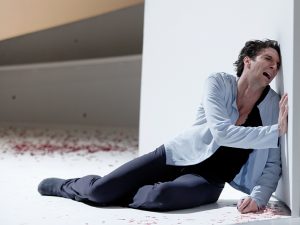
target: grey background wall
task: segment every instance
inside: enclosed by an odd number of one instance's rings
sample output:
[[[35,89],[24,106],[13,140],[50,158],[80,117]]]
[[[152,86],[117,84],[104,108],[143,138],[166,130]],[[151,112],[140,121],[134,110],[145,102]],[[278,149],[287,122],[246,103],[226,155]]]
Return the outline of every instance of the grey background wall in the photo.
[[[0,112],[0,121],[24,123],[33,123],[75,124],[101,126],[134,127],[138,128],[139,119],[140,85],[141,69],[141,55],[120,57],[100,59],[40,64],[34,65],[12,66],[0,67],[0,101],[2,106]]]
[[[75,124],[101,126],[122,126],[138,128],[139,123],[140,90],[143,32],[144,4],[136,5],[84,20],[10,39],[0,42],[0,100],[1,104],[0,117],[0,122],[8,122],[48,124]]]
[[[6,40],[0,42],[0,65],[8,65],[29,63],[62,61],[71,60],[97,58],[137,54],[142,54],[143,32],[144,5],[140,3],[139,5],[119,10],[77,22],[61,26]]]

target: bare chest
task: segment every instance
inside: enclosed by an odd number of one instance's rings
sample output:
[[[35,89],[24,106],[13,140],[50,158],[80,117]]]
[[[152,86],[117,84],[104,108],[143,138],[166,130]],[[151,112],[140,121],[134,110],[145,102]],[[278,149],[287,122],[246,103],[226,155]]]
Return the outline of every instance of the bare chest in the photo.
[[[239,114],[239,117],[237,121],[236,120],[236,125],[241,125],[245,123],[255,104],[256,100],[251,100],[250,98],[247,102],[247,100],[241,101],[237,101],[237,105]]]

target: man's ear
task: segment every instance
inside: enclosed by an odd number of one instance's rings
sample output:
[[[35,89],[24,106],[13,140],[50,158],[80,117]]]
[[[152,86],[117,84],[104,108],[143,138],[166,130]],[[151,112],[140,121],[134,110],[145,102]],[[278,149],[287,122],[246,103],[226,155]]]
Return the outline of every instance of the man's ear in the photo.
[[[245,56],[243,60],[244,64],[244,66],[248,68],[249,70],[251,63],[251,58],[247,56]]]

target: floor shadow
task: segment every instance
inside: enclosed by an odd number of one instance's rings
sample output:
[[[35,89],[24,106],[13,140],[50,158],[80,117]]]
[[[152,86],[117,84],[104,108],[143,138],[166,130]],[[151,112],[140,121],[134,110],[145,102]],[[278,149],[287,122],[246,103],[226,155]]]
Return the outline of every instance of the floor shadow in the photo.
[[[237,204],[236,205],[236,200],[218,200],[218,201],[214,203],[206,204],[202,206],[186,209],[179,210],[165,211],[155,211],[156,213],[173,214],[184,214],[195,213],[209,210],[218,209],[224,207],[233,207],[235,208]],[[118,209],[127,208],[128,210],[128,207],[124,206],[99,206],[99,205],[88,202],[80,202],[90,206],[103,209]],[[144,211],[150,211],[148,210],[138,209]]]
[[[237,205],[236,200],[218,200],[217,202],[203,205],[203,206],[196,207],[187,209],[170,211],[165,212],[163,213],[174,214],[184,214],[195,213],[205,211],[222,208],[225,207],[231,207],[236,208]]]
[[[236,208],[237,204],[237,202],[238,201],[229,199],[227,200],[221,199],[214,203],[202,205],[202,206],[186,209],[179,210],[165,211],[155,211],[156,213],[169,214],[190,214],[212,210],[223,208],[225,207],[230,208]],[[290,211],[284,204],[284,203],[277,201],[270,201],[267,206],[266,209],[255,213],[253,213],[257,215],[262,214],[267,214],[273,216],[291,216]],[[124,208],[128,209],[128,207],[124,206],[99,206],[91,204],[88,204],[88,205],[99,208],[104,209],[124,209]],[[148,210],[140,210],[143,211],[150,211]],[[240,214],[243,215],[247,215],[245,214]]]

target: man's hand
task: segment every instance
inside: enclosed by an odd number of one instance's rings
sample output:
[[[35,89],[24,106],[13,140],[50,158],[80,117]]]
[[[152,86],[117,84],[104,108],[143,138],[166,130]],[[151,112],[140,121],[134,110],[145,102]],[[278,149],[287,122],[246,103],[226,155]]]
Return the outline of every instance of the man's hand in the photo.
[[[252,197],[247,197],[245,198],[240,200],[237,205],[237,208],[240,213],[244,213],[255,212],[259,211],[259,209],[255,201],[250,198]]]
[[[288,126],[287,115],[288,117],[288,98],[287,94],[284,94],[281,99],[279,103],[279,114],[278,123],[279,135],[281,136],[287,132]]]

